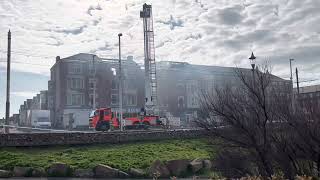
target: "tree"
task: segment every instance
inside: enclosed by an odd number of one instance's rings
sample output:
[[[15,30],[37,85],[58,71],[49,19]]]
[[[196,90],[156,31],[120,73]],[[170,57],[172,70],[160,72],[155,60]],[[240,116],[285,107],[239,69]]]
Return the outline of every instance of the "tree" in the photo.
[[[304,174],[307,172],[304,164],[311,162],[316,164],[319,172],[319,131],[319,116],[316,111],[311,108],[302,108],[293,105],[291,97],[292,89],[292,84],[276,77],[271,74],[268,66],[264,66],[259,70],[255,70],[250,73],[250,70],[238,69],[235,72],[235,76],[238,81],[237,85],[226,84],[225,86],[215,88],[214,92],[202,92],[201,97],[201,111],[200,118],[195,121],[197,125],[205,129],[212,135],[221,139],[227,144],[241,148],[247,151],[258,169],[260,175],[270,177],[279,169],[284,173],[286,177],[291,179],[297,174]],[[311,122],[313,127],[309,127]]]

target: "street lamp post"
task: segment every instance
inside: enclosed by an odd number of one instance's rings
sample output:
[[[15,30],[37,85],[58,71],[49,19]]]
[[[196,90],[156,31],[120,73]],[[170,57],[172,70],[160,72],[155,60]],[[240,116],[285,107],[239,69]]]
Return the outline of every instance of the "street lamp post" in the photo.
[[[121,56],[121,39],[122,33],[120,33],[118,34],[119,42],[119,114],[120,112],[119,119],[120,131],[123,131],[123,119],[122,104],[123,106],[122,97],[123,94],[122,89],[122,77]]]
[[[93,96],[92,107],[94,111],[96,108],[96,71],[95,60],[95,56],[97,55],[93,55],[93,62],[92,60],[93,66]]]
[[[251,55],[249,58],[251,64],[253,77],[253,84],[254,82],[254,72],[256,64],[255,60],[256,62],[256,58],[253,53],[253,51]]]

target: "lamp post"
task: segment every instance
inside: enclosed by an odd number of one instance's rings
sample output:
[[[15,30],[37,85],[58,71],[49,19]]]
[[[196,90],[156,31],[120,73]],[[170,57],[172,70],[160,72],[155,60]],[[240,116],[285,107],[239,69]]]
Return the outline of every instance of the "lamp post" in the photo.
[[[253,79],[252,83],[253,81],[252,85],[254,86],[254,72],[256,64],[255,65],[256,61],[256,58],[253,53],[253,51],[251,55],[249,58],[252,69],[252,75]]]
[[[253,72],[255,68],[255,62],[256,64],[255,60],[256,58],[253,53],[253,51],[251,55],[249,58],[252,68]]]
[[[96,108],[96,74],[95,59],[96,55],[93,55],[93,62],[92,60],[93,66],[93,98],[92,107],[94,111]]]
[[[119,114],[120,112],[119,119],[120,131],[123,131],[123,120],[122,103],[123,103],[122,100],[122,94],[123,96],[122,87],[122,77],[121,56],[121,39],[122,33],[120,33],[118,34],[119,42]]]

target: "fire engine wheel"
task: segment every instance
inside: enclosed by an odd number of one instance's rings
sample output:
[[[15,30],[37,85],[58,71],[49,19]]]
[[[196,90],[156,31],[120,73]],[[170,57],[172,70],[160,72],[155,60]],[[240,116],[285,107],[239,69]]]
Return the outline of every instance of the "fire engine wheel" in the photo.
[[[110,124],[106,122],[102,122],[98,123],[96,127],[96,131],[108,131],[110,128]]]
[[[139,129],[140,125],[140,123],[138,122],[134,122],[133,125],[133,129]]]
[[[144,128],[145,130],[149,129],[150,123],[148,122],[143,122]]]

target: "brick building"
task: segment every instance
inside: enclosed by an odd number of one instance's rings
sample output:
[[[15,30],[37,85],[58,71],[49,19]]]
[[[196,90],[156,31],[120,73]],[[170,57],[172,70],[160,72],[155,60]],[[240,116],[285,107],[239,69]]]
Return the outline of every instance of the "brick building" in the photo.
[[[70,128],[87,127],[89,114],[94,108],[93,101],[95,93],[95,108],[110,107],[117,112],[119,105],[119,94],[118,59],[103,59],[91,54],[80,53],[69,57],[63,58],[57,57],[56,62],[50,70],[51,74],[48,84],[48,91],[41,91],[39,95],[35,97],[36,103],[31,99],[26,101],[21,107],[20,117],[25,116],[25,110],[39,105],[41,109],[47,107],[50,111],[50,120],[54,128]],[[231,67],[227,67],[196,65],[182,62],[161,61],[157,62],[158,106],[161,116],[170,115],[181,118],[181,125],[188,126],[192,120],[198,116],[197,113],[200,107],[199,96],[202,92],[214,91],[214,88],[223,86],[227,84],[234,86],[239,86],[239,81],[235,73],[236,68]],[[123,112],[139,112],[144,105],[144,70],[134,61],[132,56],[128,56],[128,58],[123,60]],[[285,87],[284,92],[290,94],[292,88],[291,82],[272,75],[273,79],[272,86]],[[251,69],[241,69],[241,71],[251,74]],[[71,117],[75,121],[69,121]]]
[[[51,119],[54,127],[60,128],[64,128],[69,125],[64,119],[66,115],[71,114],[80,115],[76,119],[77,122],[73,122],[73,127],[84,126],[88,125],[89,112],[94,108],[93,102],[95,97],[95,108],[108,107],[113,107],[116,111],[119,105],[118,102],[118,77],[117,73],[118,69],[118,59],[101,59],[95,55],[82,53],[76,55],[61,59],[57,56],[56,62],[51,69],[51,78],[48,84],[48,103],[51,114]],[[134,62],[132,57],[130,56],[125,60],[123,60],[123,77],[124,91],[123,104],[124,112],[139,112],[144,105],[144,94],[143,73],[139,66]]]
[[[306,107],[310,106],[314,108],[320,108],[320,85],[313,85],[311,86],[300,87],[299,90],[299,95],[296,87],[294,90],[296,103],[298,105]]]
[[[240,86],[240,81],[236,74],[236,70],[240,70],[245,74],[252,75],[252,69],[238,69],[231,67],[210,66],[200,65],[195,65],[183,62],[178,62],[162,61],[157,63],[158,102],[159,108],[162,113],[169,112],[173,115],[181,118],[181,124],[184,126],[189,126],[192,119],[197,118],[197,113],[200,107],[199,96],[204,92],[212,92],[217,87],[222,87],[228,84],[230,86]],[[272,86],[277,87],[277,89],[282,91],[281,93],[285,93],[289,96],[292,90],[292,86],[290,81],[282,79],[271,74],[272,82]]]

